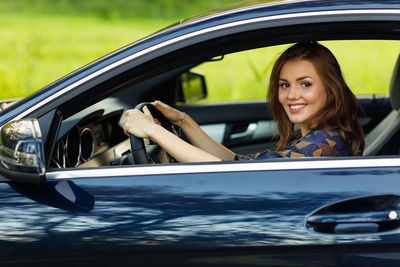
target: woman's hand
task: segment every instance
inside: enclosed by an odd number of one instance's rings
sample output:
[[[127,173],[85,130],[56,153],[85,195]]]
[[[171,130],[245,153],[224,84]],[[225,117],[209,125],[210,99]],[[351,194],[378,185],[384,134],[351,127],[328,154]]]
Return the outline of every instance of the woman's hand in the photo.
[[[183,126],[181,125],[184,120],[186,114],[158,100],[157,100],[153,102],[153,104],[163,115],[166,118],[173,124],[177,126]]]
[[[212,139],[203,131],[197,123],[184,113],[165,104],[160,101],[156,101],[152,104],[172,123],[181,127],[185,123],[185,134],[193,145],[186,142],[173,133],[163,128],[155,122],[148,108],[144,107],[142,112],[136,109],[128,110],[123,125],[125,134],[132,134],[139,138],[147,138],[151,139],[160,146],[173,157],[180,162],[204,162],[226,160],[233,160],[235,154]]]
[[[125,134],[132,134],[140,138],[152,138],[152,134],[158,125],[154,121],[153,117],[146,106],[143,108],[143,112],[137,109],[132,109],[127,111],[125,119],[123,125]]]

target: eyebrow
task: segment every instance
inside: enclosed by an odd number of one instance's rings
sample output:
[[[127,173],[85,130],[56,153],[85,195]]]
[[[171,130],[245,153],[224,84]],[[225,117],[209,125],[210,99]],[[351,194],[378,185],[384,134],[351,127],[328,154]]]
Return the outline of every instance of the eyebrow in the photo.
[[[308,76],[303,76],[296,79],[296,81],[298,81],[303,80],[309,78],[307,79],[312,79],[312,77]],[[279,78],[279,80],[287,82],[288,80],[283,78]]]
[[[308,78],[309,79],[313,79],[309,76],[303,76],[296,79],[296,81],[298,81],[303,80]]]

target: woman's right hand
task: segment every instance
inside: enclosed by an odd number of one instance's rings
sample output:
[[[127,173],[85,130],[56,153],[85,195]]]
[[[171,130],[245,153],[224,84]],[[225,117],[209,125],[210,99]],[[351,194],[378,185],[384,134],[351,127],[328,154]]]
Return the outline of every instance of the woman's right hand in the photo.
[[[182,112],[158,100],[157,100],[153,102],[153,104],[163,115],[166,118],[173,124],[177,126],[183,126],[181,125],[183,122],[185,117],[185,113]]]
[[[153,129],[158,126],[154,121],[153,117],[147,107],[143,107],[143,112],[137,109],[133,109],[126,111],[126,115],[123,124],[124,131],[126,135],[132,134],[140,138],[151,138],[155,130]]]

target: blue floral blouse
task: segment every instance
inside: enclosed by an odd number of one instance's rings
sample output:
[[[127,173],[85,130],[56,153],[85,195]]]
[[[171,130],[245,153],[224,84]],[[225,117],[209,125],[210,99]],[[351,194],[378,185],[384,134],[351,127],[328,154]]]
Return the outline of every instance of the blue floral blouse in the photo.
[[[290,143],[284,148],[279,151],[268,150],[254,154],[244,156],[240,155],[236,155],[235,160],[249,160],[275,158],[283,158],[306,157],[333,156],[348,156],[349,154],[347,144],[337,130],[321,130],[315,129],[312,130],[304,136]]]

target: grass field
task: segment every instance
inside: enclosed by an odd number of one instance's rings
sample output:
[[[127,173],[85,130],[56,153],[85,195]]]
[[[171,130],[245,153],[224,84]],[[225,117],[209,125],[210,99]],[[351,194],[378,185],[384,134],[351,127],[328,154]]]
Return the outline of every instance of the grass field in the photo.
[[[167,26],[183,18],[189,17],[212,8],[235,2],[238,0],[154,0],[150,1],[140,0],[129,1],[123,0],[20,0],[0,0],[0,42],[4,45],[0,46],[0,98],[10,98],[26,96],[76,69],[93,61],[102,56]]]
[[[0,40],[3,45],[0,48],[0,98],[10,98],[26,96],[81,66],[166,26],[180,19],[220,5],[235,2],[231,0],[208,1],[204,0],[173,0],[169,1],[155,0],[150,5],[144,1],[104,0],[68,0],[51,1],[47,0],[0,0]],[[223,61],[210,63],[200,66],[200,70],[206,72],[209,87],[218,90],[210,92],[209,101],[225,99],[257,99],[264,98],[268,77],[273,61],[284,48],[283,46],[232,55],[228,55]],[[400,48],[400,42],[363,41],[351,43],[347,42],[330,42],[325,44],[334,52],[340,62],[347,81],[356,94],[386,94],[392,70]]]
[[[0,47],[0,98],[13,98],[27,95],[39,89],[60,77],[100,57],[149,34],[171,23],[171,20],[161,20],[139,19],[124,21],[107,21],[91,17],[87,18],[71,17],[56,17],[42,16],[38,17],[26,15],[22,17],[14,15],[1,15],[0,20],[0,40],[2,44],[7,44]]]

